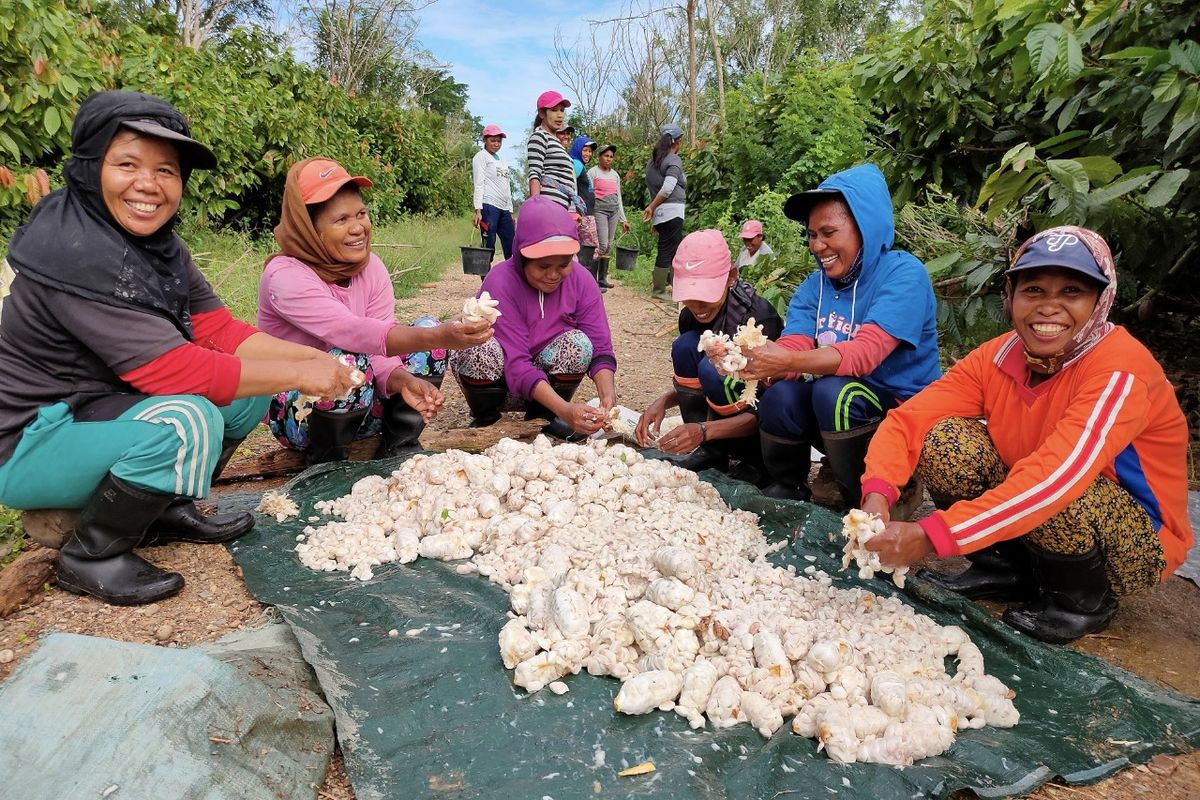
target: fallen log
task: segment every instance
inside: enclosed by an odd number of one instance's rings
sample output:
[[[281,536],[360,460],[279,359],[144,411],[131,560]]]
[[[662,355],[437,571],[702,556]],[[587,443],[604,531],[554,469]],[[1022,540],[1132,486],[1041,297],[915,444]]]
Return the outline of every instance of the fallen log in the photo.
[[[0,618],[6,617],[21,606],[45,584],[51,580],[53,573],[53,562],[56,555],[55,549],[36,547],[21,554],[0,573]]]

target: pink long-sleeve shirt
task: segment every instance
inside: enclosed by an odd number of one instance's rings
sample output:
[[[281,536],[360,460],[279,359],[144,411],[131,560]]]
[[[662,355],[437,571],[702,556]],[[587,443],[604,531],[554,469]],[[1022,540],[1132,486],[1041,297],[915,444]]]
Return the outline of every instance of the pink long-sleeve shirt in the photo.
[[[302,261],[288,256],[278,256],[267,264],[260,282],[257,320],[259,328],[269,334],[285,340],[326,350],[336,347],[344,351],[369,355],[374,372],[376,389],[383,396],[389,396],[386,385],[393,370],[403,366],[403,356],[385,356],[388,332],[397,325],[393,288],[385,266],[377,256],[372,253],[366,267],[344,287],[324,281]]]

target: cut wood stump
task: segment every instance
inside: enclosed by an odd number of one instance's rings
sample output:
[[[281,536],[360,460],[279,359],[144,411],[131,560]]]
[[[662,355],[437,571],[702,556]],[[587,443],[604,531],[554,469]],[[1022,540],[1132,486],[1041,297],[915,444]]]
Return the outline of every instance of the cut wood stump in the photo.
[[[57,554],[55,550],[41,547],[35,547],[19,556],[0,573],[0,618],[6,617],[21,606],[45,584],[51,580],[53,573],[53,561]]]
[[[495,444],[502,438],[533,439],[545,425],[545,421],[502,418],[499,422],[485,428],[458,428],[446,430],[427,429],[421,434],[420,443],[424,449],[439,451],[451,449],[479,452]],[[298,473],[305,469],[304,457],[301,451],[278,448],[248,458],[231,460],[215,483],[230,483]],[[349,461],[363,461],[373,459],[381,441],[381,435],[353,442],[350,448]]]

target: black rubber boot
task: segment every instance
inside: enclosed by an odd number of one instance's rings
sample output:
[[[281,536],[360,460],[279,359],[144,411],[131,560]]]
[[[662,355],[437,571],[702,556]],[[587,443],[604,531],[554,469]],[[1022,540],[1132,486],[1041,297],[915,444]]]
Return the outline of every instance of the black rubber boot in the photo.
[[[56,559],[57,582],[63,589],[76,594],[88,594],[112,605],[138,605],[157,601],[178,593],[184,585],[182,575],[158,568],[131,552],[142,540],[150,524],[157,519],[173,500],[173,496],[135,488],[109,473],[100,483],[77,518],[73,534],[68,538]]]
[[[996,599],[1008,601],[1029,601],[1038,595],[1028,551],[1021,541],[1008,540],[965,556],[970,563],[966,570],[956,575],[948,575],[927,569],[920,569],[915,575],[947,590],[971,599]]]
[[[673,463],[678,467],[696,472],[706,469],[714,469],[724,472],[729,469],[729,457],[718,450],[714,444],[702,444],[692,453],[677,459],[673,459]],[[675,383],[674,387],[677,395],[680,414],[685,423],[707,422],[710,417],[710,410],[706,397],[701,389],[685,387]]]
[[[808,477],[811,465],[811,445],[806,441],[798,441],[783,438],[759,431],[763,462],[771,483],[761,492],[767,496],[782,499],[809,501],[811,497],[811,491],[808,485]]]
[[[603,293],[609,289],[614,288],[614,285],[608,281],[610,259],[608,255],[594,260],[597,266],[597,281]]]
[[[833,433],[829,432],[821,432],[825,457],[840,490],[845,508],[857,508],[861,502],[861,479],[865,469],[864,462],[869,443],[879,423],[875,422],[849,431]]]
[[[554,415],[551,411],[538,401],[530,399],[526,403],[526,420],[541,419],[547,420],[548,424],[540,431],[545,435],[566,441],[573,442],[583,441],[587,437],[582,434],[575,432],[566,422]],[[560,398],[569,403],[572,399],[580,384],[582,379],[566,380],[559,376],[549,374],[548,381],[550,386]]]
[[[220,476],[224,469],[235,453],[237,448],[244,440],[244,438],[239,439],[225,438],[222,441],[222,449],[219,456],[213,471],[212,479],[214,481]]]
[[[365,408],[347,411],[320,410],[313,407],[307,419],[308,427],[308,447],[305,453],[306,466],[322,463],[347,460],[350,446],[353,442],[359,429],[369,410]]]
[[[469,427],[474,428],[491,426],[501,419],[501,409],[508,395],[507,389],[503,380],[484,384],[470,383],[460,377],[455,376],[469,408],[472,417]]]
[[[1118,609],[1118,602],[1107,577],[1104,557],[1097,546],[1084,554],[1070,555],[1052,553],[1030,543],[1024,543],[1031,557],[1034,572],[1040,588],[1040,597],[1032,603],[1005,611],[1001,618],[1005,623],[1033,638],[1052,644],[1066,644],[1088,634],[1099,632],[1107,628]]]
[[[419,412],[406,403],[400,394],[396,394],[391,397],[382,399],[383,414],[382,419],[383,426],[381,443],[375,455],[376,459],[394,457],[420,450],[419,437],[426,425]],[[443,376],[418,376],[440,389]]]
[[[250,512],[216,514],[206,517],[189,497],[176,497],[153,524],[141,543],[142,547],[157,546],[176,541],[205,544],[223,543],[235,540],[252,530],[256,521]]]

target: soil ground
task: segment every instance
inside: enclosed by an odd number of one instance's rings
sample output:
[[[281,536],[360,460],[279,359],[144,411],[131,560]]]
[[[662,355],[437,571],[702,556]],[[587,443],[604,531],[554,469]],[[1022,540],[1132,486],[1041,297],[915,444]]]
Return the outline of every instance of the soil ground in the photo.
[[[251,596],[226,549],[176,543],[144,552],[159,566],[182,573],[187,583],[181,594],[150,606],[121,609],[49,587],[0,623],[0,680],[7,678],[24,657],[31,653],[43,633],[55,630],[172,647],[214,640],[232,631],[260,623],[273,613]],[[1126,599],[1109,631],[1085,638],[1073,646],[1194,698],[1200,694],[1200,588],[1175,576],[1164,584],[1143,596]],[[620,287],[607,292],[606,302],[618,360],[618,398],[623,405],[641,410],[670,383],[669,347],[674,331],[675,308],[652,302],[642,294]],[[1091,787],[1044,786],[1031,796],[1045,800],[1131,800],[1151,795],[1157,800],[1196,800],[1200,795],[1200,751],[1178,756],[1162,756]],[[479,279],[450,269],[443,280],[426,288],[419,299],[401,300],[397,307],[401,320],[425,313],[451,315],[478,289]],[[440,431],[465,426],[469,418],[465,403],[454,381],[445,382],[446,407],[432,427]],[[353,800],[354,794],[338,752],[317,795],[324,800]],[[239,452],[239,459],[276,446],[261,427]],[[585,400],[595,394],[586,380],[579,396]],[[283,482],[278,479],[254,484],[260,490]]]

